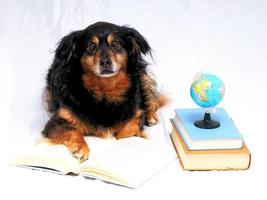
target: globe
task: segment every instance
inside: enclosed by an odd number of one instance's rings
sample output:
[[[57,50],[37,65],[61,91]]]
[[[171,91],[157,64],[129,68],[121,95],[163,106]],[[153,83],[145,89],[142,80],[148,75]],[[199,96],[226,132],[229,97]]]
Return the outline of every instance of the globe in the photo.
[[[198,73],[195,77],[193,83],[191,84],[190,93],[192,98],[195,103],[201,107],[208,108],[212,108],[219,104],[223,98],[225,93],[225,86],[222,80],[216,76],[211,74],[203,73]]]
[[[211,74],[203,73],[198,73],[195,77],[193,83],[191,84],[190,91],[191,96],[194,102],[198,105],[203,108],[205,108],[205,112],[204,119],[202,120],[198,120],[194,123],[198,128],[211,129],[220,127],[220,122],[211,120],[211,112],[216,105],[220,103],[224,96],[225,92],[225,86],[222,80],[216,76]]]

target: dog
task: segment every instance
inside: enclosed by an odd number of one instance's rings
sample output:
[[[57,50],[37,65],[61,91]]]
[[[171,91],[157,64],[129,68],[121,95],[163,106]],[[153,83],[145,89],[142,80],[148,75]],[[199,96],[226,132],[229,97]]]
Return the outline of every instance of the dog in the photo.
[[[64,144],[75,157],[82,162],[88,159],[89,153],[89,148],[84,138],[85,135],[93,135],[99,137],[105,137],[112,135],[119,139],[132,136],[147,137],[143,131],[145,125],[150,126],[156,124],[159,120],[156,111],[167,102],[167,98],[156,89],[156,82],[148,72],[147,67],[148,63],[144,60],[144,55],[151,55],[151,47],[143,36],[136,29],[126,26],[120,26],[106,22],[97,22],[82,30],[75,31],[62,38],[55,51],[55,55],[51,66],[48,71],[46,79],[45,97],[48,111],[51,113],[51,117],[46,124],[41,134],[53,144]]]

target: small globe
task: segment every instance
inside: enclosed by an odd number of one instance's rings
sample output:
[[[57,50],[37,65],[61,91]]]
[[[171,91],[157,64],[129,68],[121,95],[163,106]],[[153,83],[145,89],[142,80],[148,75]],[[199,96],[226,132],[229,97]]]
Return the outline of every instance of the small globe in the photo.
[[[219,104],[223,98],[225,93],[225,86],[222,80],[216,76],[211,74],[202,73],[198,73],[195,77],[195,78],[191,86],[190,91],[191,96],[194,102],[201,107],[206,108],[212,108]]]

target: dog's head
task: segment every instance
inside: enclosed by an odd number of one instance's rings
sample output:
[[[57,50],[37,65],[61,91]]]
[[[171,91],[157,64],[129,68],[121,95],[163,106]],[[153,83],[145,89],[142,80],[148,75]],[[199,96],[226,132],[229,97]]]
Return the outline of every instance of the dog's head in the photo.
[[[84,30],[72,32],[61,40],[56,51],[56,57],[67,65],[73,63],[82,67],[84,73],[92,73],[96,76],[107,78],[115,76],[118,72],[127,70],[129,62],[139,63],[144,63],[142,56],[142,54],[151,54],[151,48],[143,36],[139,32],[132,28],[125,26],[119,26],[114,24],[103,22],[98,22],[91,25]]]

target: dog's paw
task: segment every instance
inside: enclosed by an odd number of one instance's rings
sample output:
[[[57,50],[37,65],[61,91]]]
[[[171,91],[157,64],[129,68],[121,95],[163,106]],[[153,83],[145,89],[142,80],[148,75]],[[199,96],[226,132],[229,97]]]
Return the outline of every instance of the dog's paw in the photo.
[[[139,133],[134,136],[140,137],[146,139],[148,139],[148,136],[145,132],[141,131],[139,132],[137,132]]]
[[[147,117],[146,125],[151,126],[155,125],[155,124],[159,123],[159,118],[157,114],[155,113],[150,113]]]
[[[69,149],[73,156],[79,160],[81,162],[83,162],[88,159],[89,153],[89,148],[87,144],[85,143],[87,142],[70,142],[72,143],[68,143],[68,145],[67,145]]]

